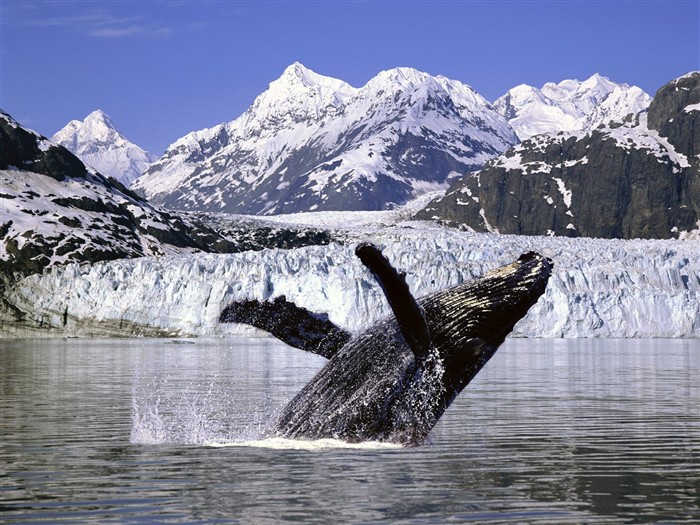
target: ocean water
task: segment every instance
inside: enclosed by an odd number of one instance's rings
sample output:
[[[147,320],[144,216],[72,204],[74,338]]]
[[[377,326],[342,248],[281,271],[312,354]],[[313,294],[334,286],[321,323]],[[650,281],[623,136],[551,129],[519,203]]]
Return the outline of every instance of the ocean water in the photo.
[[[700,340],[509,339],[443,416],[425,446],[410,448],[378,443],[350,445],[330,440],[311,442],[269,439],[265,432],[277,412],[323,365],[325,359],[290,348],[272,339],[164,340],[133,339],[0,340],[0,523],[256,523],[700,523]]]

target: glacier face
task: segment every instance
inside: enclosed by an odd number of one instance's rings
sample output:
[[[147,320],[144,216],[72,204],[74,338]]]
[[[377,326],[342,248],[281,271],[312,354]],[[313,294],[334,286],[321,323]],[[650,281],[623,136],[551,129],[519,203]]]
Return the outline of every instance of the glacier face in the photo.
[[[290,250],[272,249],[228,255],[196,254],[172,257],[149,257],[84,265],[72,264],[23,279],[7,290],[7,300],[26,314],[22,326],[5,324],[0,330],[5,335],[152,335],[219,336],[254,332],[253,328],[218,323],[219,314],[230,301],[253,298],[263,300],[281,296],[315,312],[327,312],[334,323],[356,333],[390,313],[379,286],[354,255],[354,245],[362,240],[376,243],[396,267],[406,272],[408,285],[418,297],[481,275],[486,271],[517,258],[522,253],[532,249],[552,258],[555,266],[546,293],[515,328],[513,336],[540,337],[700,337],[700,262],[697,257],[698,241],[631,241],[537,237],[468,233],[415,222],[404,222],[394,225],[381,224],[334,232],[340,241],[327,246],[312,246]]]
[[[56,143],[63,146],[77,156],[86,164],[105,176],[112,177],[128,187],[136,178],[140,177],[150,164],[157,160],[157,156],[149,153],[127,139],[117,130],[109,116],[99,109],[88,115],[83,121],[73,120],[55,134],[51,140]]]

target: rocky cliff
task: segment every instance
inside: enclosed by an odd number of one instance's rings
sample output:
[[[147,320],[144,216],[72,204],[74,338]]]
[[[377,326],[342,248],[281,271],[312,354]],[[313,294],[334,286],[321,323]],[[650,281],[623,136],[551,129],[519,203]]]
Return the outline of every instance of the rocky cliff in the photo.
[[[694,72],[675,80],[660,89],[647,112],[629,116],[623,121],[585,132],[560,132],[534,136],[489,162],[483,170],[466,176],[453,184],[443,197],[436,199],[416,216],[422,219],[438,219],[478,231],[538,235],[580,236],[610,238],[667,238],[695,236],[700,229],[700,160],[697,155],[700,150],[700,72]]]

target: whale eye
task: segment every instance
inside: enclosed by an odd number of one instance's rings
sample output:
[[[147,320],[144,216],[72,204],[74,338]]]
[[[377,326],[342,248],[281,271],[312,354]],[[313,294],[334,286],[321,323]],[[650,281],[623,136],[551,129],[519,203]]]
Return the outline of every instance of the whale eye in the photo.
[[[483,339],[479,337],[474,337],[468,339],[465,343],[463,353],[464,357],[468,357],[475,358],[479,357],[484,351],[487,347],[488,343]]]

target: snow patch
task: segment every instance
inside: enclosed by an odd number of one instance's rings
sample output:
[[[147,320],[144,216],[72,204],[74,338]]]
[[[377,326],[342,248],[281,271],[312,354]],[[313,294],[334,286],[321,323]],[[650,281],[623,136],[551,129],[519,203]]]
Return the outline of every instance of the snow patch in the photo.
[[[556,183],[559,191],[563,198],[565,204],[567,208],[571,208],[572,194],[571,190],[567,190],[567,189],[563,180],[559,178],[554,177],[553,179]]]

